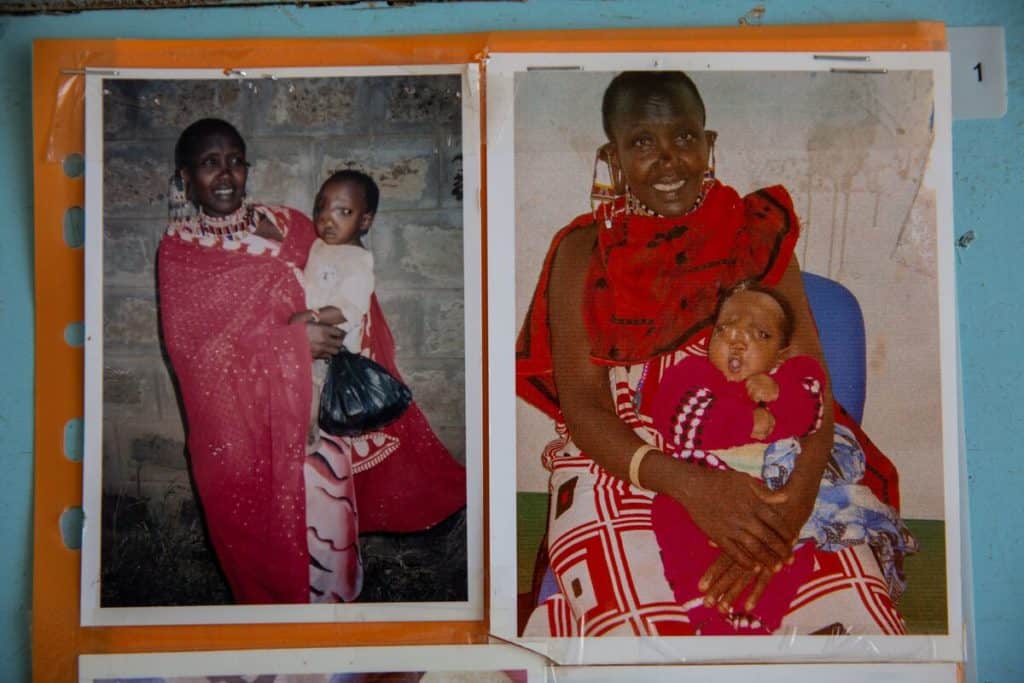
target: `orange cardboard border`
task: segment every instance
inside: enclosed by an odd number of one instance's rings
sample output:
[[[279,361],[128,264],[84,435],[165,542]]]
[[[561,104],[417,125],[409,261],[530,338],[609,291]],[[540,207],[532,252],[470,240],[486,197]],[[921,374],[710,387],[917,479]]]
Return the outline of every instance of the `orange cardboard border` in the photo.
[[[83,348],[69,346],[63,338],[66,325],[83,319],[84,250],[68,248],[63,239],[64,211],[84,203],[84,179],[66,177],[61,163],[68,154],[84,152],[84,76],[65,73],[86,68],[238,68],[481,63],[484,72],[488,52],[870,51],[930,51],[946,49],[944,25],[936,22],[866,24],[498,33],[355,39],[268,39],[181,41],[159,40],[44,40],[34,43],[33,62],[36,347],[35,390],[35,515],[33,618],[33,670],[35,681],[77,681],[77,654],[96,653],[403,644],[481,643],[487,641],[487,622],[257,624],[184,626],[79,627],[79,552],[64,548],[58,527],[62,512],[82,502],[82,466],[64,457],[63,436],[66,422],[83,415]],[[486,252],[482,287],[484,306],[480,319],[486,321]],[[482,246],[486,251],[486,213],[484,208]],[[486,429],[484,443],[484,482],[487,475]],[[484,425],[488,422],[485,392]],[[484,369],[487,331],[484,327]]]

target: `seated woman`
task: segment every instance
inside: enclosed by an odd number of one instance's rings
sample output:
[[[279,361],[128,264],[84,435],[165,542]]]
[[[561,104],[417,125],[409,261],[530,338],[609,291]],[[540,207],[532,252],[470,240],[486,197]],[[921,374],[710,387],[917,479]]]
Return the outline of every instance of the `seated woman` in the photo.
[[[464,506],[465,489],[439,493],[433,487],[431,463],[421,463],[412,429],[391,445],[391,457],[364,464],[354,479],[360,510],[367,510],[357,526],[354,515],[323,505],[324,492],[305,489],[305,470],[327,464],[351,477],[350,452],[335,444],[332,453],[306,452],[313,358],[328,358],[342,347],[343,333],[333,326],[305,320],[305,294],[298,278],[316,234],[310,219],[294,209],[263,205],[246,198],[248,171],[245,142],[233,125],[219,119],[202,119],[185,128],[177,143],[170,195],[170,221],[158,250],[158,279],[162,338],[177,380],[185,414],[190,465],[212,545],[237,602],[250,604],[352,599],[358,592],[357,531],[410,531],[430,527]],[[309,550],[315,539],[320,553],[326,545],[342,554],[325,563],[346,569],[328,582],[315,567]]]
[[[708,164],[717,134],[705,129],[705,106],[694,83],[681,72],[625,72],[614,79],[605,92],[601,115],[609,142],[598,154],[611,168],[612,179],[592,214],[580,216],[555,236],[517,346],[518,395],[551,416],[561,437],[546,448],[542,460],[551,473],[548,553],[560,590],[531,614],[524,636],[690,635],[695,631],[665,577],[651,521],[652,500],[657,492],[682,504],[697,527],[723,552],[698,582],[707,603],[740,621],[758,602],[773,574],[786,563],[816,505],[833,444],[861,456],[839,479],[864,494],[868,483],[889,504],[897,506],[894,470],[842,411],[837,425],[827,385],[819,430],[800,439],[801,455],[786,484],[775,492],[740,470],[697,467],[666,455],[651,418],[651,405],[663,373],[689,355],[706,355],[710,326],[722,294],[746,279],[777,290],[794,308],[793,355],[809,355],[825,366],[793,252],[800,229],[788,193],[776,185],[743,198],[715,178]],[[800,585],[776,633],[904,633],[904,627],[879,560],[894,568],[893,555],[905,540],[869,532],[839,535],[842,542],[828,549],[816,543],[813,573]],[[865,452],[881,479],[860,482]]]

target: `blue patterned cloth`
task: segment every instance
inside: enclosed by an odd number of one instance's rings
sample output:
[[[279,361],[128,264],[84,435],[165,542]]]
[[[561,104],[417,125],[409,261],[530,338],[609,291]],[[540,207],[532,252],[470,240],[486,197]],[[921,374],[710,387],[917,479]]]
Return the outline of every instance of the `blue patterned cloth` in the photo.
[[[868,487],[859,484],[865,470],[865,454],[850,430],[838,424],[834,427],[835,434],[831,460],[824,472],[817,499],[812,514],[801,530],[801,540],[812,540],[823,550],[836,551],[845,547],[866,543],[871,547],[879,562],[893,599],[898,599],[905,589],[906,583],[902,568],[901,556],[918,551],[918,544],[895,509],[879,500]],[[762,478],[770,489],[778,489],[788,480],[800,451],[797,439],[784,439],[767,445],[762,471]]]

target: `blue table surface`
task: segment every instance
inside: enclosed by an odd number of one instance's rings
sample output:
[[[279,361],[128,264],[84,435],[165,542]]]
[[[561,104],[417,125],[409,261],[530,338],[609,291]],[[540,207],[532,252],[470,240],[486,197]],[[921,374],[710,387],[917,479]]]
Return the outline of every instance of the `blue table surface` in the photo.
[[[361,36],[489,31],[645,27],[733,26],[757,4],[749,0],[690,3],[667,0],[529,0],[522,2],[423,3],[393,8],[382,2],[366,2],[348,6],[94,11],[74,15],[0,16],[0,205],[4,210],[0,256],[0,463],[6,484],[0,496],[0,534],[6,548],[0,556],[0,680],[28,681],[31,616],[34,338],[33,331],[32,40],[47,38],[166,38]],[[1006,39],[1009,108],[1006,117],[953,123],[955,234],[974,230],[977,240],[957,253],[957,286],[970,509],[977,681],[1023,681],[1024,584],[1019,569],[1024,563],[1024,535],[1014,521],[1024,519],[1024,471],[1013,450],[1013,427],[1024,423],[1024,407],[1011,397],[1024,375],[1019,353],[1024,327],[1024,271],[1014,259],[1024,245],[1024,149],[1021,71],[1024,66],[1024,4],[1018,0],[865,0],[852,4],[823,0],[775,0],[763,3],[765,25],[846,22],[936,20],[951,26],[1004,26]]]

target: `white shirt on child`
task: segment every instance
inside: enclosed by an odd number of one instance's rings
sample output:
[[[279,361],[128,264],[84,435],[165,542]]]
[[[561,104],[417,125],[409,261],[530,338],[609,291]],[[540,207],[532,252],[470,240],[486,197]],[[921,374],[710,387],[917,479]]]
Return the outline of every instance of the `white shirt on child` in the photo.
[[[306,304],[311,309],[316,310],[325,306],[334,306],[340,309],[345,319],[338,327],[345,332],[344,347],[355,354],[361,350],[364,319],[369,310],[370,300],[374,290],[373,256],[369,250],[357,245],[331,245],[318,238],[311,247],[304,273]]]

